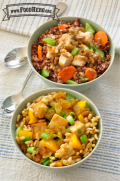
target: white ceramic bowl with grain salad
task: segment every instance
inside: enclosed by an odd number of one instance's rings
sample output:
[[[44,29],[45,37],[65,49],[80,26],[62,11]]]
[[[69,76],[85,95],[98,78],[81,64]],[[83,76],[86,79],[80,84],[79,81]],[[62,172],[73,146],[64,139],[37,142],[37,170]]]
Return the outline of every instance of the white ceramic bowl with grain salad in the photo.
[[[64,21],[64,25],[67,22],[77,21],[70,25],[66,25],[68,26],[59,37],[59,30],[61,33],[60,25],[54,20],[49,21],[45,23],[35,30],[29,40],[28,45],[27,52],[28,60],[33,70],[45,83],[51,87],[69,88],[78,91],[82,91],[89,88],[93,86],[95,82],[98,82],[108,71],[112,65],[114,58],[115,51],[114,50],[114,46],[111,38],[107,32],[98,24],[88,19],[82,18],[78,19],[78,17],[61,17],[60,20],[61,22]],[[52,34],[52,30],[49,32],[53,25],[56,29],[56,35]],[[105,36],[104,38],[105,42],[102,43],[100,36]],[[72,43],[68,42],[69,38]],[[75,25],[76,22],[79,24]],[[44,35],[45,31],[47,33]]]
[[[72,90],[61,88],[54,88],[40,91],[29,96],[22,102],[20,104],[15,111],[11,123],[11,135],[14,143],[19,152],[25,159],[29,161],[33,164],[42,168],[56,171],[76,168],[90,157],[91,155],[96,149],[101,139],[102,133],[102,120],[99,112],[97,108],[92,101],[82,94]],[[40,105],[42,101],[42,107]],[[35,102],[32,104],[33,100]]]

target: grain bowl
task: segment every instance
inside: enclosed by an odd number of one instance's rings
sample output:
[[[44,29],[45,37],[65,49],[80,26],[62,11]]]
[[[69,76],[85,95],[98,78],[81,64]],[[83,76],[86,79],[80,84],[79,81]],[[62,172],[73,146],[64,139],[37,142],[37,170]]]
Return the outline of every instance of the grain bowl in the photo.
[[[88,98],[81,94],[75,91],[67,89],[59,89],[55,88],[51,89],[43,90],[32,95],[25,99],[17,108],[12,118],[11,127],[11,132],[13,141],[20,153],[28,160],[32,163],[42,168],[42,167],[56,170],[68,168],[77,167],[88,158],[94,152],[98,145],[100,141],[102,133],[102,122],[100,114],[98,110],[94,104]]]
[[[27,53],[29,62],[33,69],[37,74],[45,82],[51,87],[52,86],[62,87],[82,91],[90,87],[104,75],[108,71],[112,64],[114,59],[114,48],[113,43],[110,37],[106,31],[101,27],[97,24],[87,19],[74,17],[62,17],[59,22],[52,20],[45,23],[38,28],[33,34],[30,38],[28,45]]]

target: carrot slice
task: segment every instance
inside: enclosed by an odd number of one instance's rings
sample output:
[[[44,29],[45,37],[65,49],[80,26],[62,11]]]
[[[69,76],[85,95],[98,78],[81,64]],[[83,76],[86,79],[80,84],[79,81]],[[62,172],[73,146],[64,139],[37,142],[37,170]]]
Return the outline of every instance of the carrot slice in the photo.
[[[73,77],[74,73],[78,70],[74,67],[72,66],[70,66],[63,69],[63,70],[58,73],[58,77],[59,75],[64,83],[68,80],[69,80]]]
[[[93,68],[86,68],[85,73],[86,79],[87,77],[89,81],[93,80],[95,77],[96,79],[97,73]]]
[[[95,40],[97,43],[98,37],[101,41],[101,45],[104,46],[105,46],[108,40],[108,38],[105,32],[101,30],[99,31],[95,34]]]
[[[38,45],[38,58],[40,61],[41,63],[42,61],[42,46]]]
[[[69,25],[65,24],[61,24],[59,27],[59,29],[65,30],[63,29],[69,28]]]

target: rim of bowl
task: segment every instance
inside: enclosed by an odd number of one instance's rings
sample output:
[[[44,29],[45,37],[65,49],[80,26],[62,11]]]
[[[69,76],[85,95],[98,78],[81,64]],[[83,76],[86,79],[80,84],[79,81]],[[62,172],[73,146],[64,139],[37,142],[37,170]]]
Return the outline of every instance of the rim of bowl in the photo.
[[[101,27],[108,36],[108,37],[112,44],[113,50],[113,55],[110,60],[111,60],[111,61],[108,67],[103,74],[98,77],[95,79],[94,79],[91,81],[79,84],[64,84],[55,82],[48,79],[44,77],[40,74],[39,74],[35,68],[34,67],[31,61],[30,59],[29,61],[28,50],[29,50],[27,45],[27,53],[28,61],[30,65],[34,72],[44,80],[48,82],[52,83],[56,85],[56,84],[62,86],[67,87],[69,86],[70,88],[74,86],[76,87],[85,85],[89,85],[89,84],[98,80],[103,76],[105,75],[112,65],[114,60],[115,52],[114,44],[111,37],[105,29],[101,26],[95,22],[90,20],[86,18],[79,17],[73,16],[65,16],[63,17],[59,17],[59,19],[66,18],[77,18],[75,19],[79,18],[87,21],[88,20],[93,23],[94,23],[98,26]],[[50,20],[46,22],[38,27],[33,33],[30,37],[28,42],[28,46],[32,37],[40,27],[44,26],[46,24],[51,21],[51,22],[54,20]],[[52,28],[52,25],[51,26]]]
[[[76,91],[64,88],[47,88],[49,89],[44,89],[33,94],[32,94],[26,98],[19,104],[14,113],[11,120],[10,128],[12,140],[14,143],[14,144],[19,152],[22,156],[33,164],[34,164],[43,168],[55,169],[58,170],[56,169],[61,169],[61,170],[66,168],[70,168],[74,166],[76,166],[80,164],[89,158],[94,152],[97,148],[100,142],[102,135],[103,128],[102,123],[102,119],[99,111],[95,104],[87,97],[81,93],[80,93]],[[52,92],[53,90],[57,92],[60,91],[70,91],[72,95],[72,93],[74,93],[79,96],[82,96],[83,100],[85,98],[86,100],[90,102],[98,113],[100,117],[100,127],[101,129],[99,134],[99,138],[96,144],[96,145],[90,154],[78,162],[71,165],[59,167],[53,167],[47,166],[37,163],[34,161],[30,159],[22,152],[20,148],[18,149],[17,145],[18,146],[19,146],[16,141],[15,138],[15,134],[13,137],[12,130],[12,126],[14,118],[16,112],[19,108],[20,106],[21,108],[21,104],[27,100],[25,99],[29,99],[30,97],[36,95],[34,94],[39,94],[43,91],[46,91],[44,90],[49,90],[49,92]],[[16,122],[15,123],[16,125]]]

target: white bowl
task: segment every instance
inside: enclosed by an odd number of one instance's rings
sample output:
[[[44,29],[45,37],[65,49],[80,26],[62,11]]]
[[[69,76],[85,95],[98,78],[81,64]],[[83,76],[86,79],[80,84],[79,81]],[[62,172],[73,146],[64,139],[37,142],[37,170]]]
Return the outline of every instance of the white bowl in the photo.
[[[64,171],[64,170],[72,168],[72,169],[77,167],[89,158],[96,149],[101,139],[102,133],[102,120],[99,112],[97,108],[92,101],[85,96],[80,93],[77,92],[69,89],[59,88],[51,88],[53,89],[48,89],[40,91],[31,95],[21,102],[19,106],[16,109],[13,115],[11,123],[11,133],[12,139],[16,147],[20,153],[25,159],[29,161],[33,164],[40,167],[41,168],[45,168],[51,170],[60,171]],[[96,115],[100,116],[100,119],[98,125],[98,129],[100,130],[99,137],[98,135],[99,139],[97,142],[95,147],[91,153],[86,157],[77,163],[76,163],[72,165],[59,167],[55,167],[45,166],[41,164],[39,164],[31,160],[27,157],[25,155],[21,150],[15,139],[15,135],[16,125],[17,115],[22,113],[22,110],[27,106],[25,105],[29,102],[31,102],[38,97],[44,95],[46,95],[51,92],[61,92],[59,91],[65,92],[72,95],[78,99],[81,100],[86,100],[88,105],[90,106],[91,110],[93,110]]]
[[[109,35],[101,26],[94,22],[88,19],[82,18],[80,18],[80,20],[81,24],[85,25],[86,22],[90,23],[94,28],[96,31],[101,30],[103,30],[108,36],[111,46],[109,50],[109,53],[111,56],[110,64],[105,72],[99,77],[91,81],[85,83],[79,84],[74,85],[66,84],[57,83],[45,78],[38,73],[32,64],[31,59],[31,51],[33,42],[37,42],[40,35],[44,34],[46,30],[48,30],[53,26],[57,26],[57,22],[56,20],[52,20],[45,23],[35,30],[33,34],[31,36],[28,43],[27,52],[28,60],[33,70],[45,83],[51,87],[55,87],[66,88],[72,89],[78,91],[82,91],[87,89],[93,86],[93,83],[94,85],[96,81],[97,83],[101,78],[103,76],[107,73],[111,66],[113,62],[114,58],[114,56],[115,52],[113,43],[111,37]],[[62,18],[58,18],[62,21],[72,21],[77,19],[79,17],[60,17]]]

